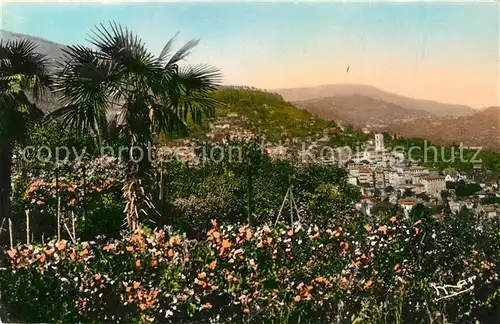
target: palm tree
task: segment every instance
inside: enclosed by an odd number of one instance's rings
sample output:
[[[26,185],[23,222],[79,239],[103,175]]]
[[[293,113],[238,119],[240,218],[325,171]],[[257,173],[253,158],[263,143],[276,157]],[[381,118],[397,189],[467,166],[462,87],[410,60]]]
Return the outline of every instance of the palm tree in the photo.
[[[25,139],[30,122],[41,119],[43,113],[30,98],[37,99],[47,91],[50,84],[49,74],[46,67],[47,60],[45,56],[36,52],[37,45],[33,41],[24,40],[0,42],[0,217],[10,217],[11,176],[13,161],[13,150],[16,143]]]
[[[196,123],[200,123],[202,118],[213,115],[217,102],[209,97],[209,93],[215,89],[221,77],[219,70],[206,65],[187,66],[183,67],[179,65],[197,44],[198,40],[190,40],[176,52],[172,52],[175,37],[168,41],[158,57],[153,55],[138,37],[115,23],[110,23],[108,28],[100,24],[90,35],[89,40],[94,48],[82,46],[70,46],[65,52],[56,81],[56,90],[60,95],[62,107],[51,115],[79,132],[93,134],[100,142],[107,131],[109,115],[119,114],[120,134],[129,140],[131,158],[135,147],[140,147],[144,153],[148,145],[154,141],[154,135],[163,132],[187,133],[189,129],[187,122],[190,118]],[[132,175],[143,177],[150,167],[150,161],[146,157],[133,164],[134,168]],[[126,192],[131,192],[133,186],[129,183],[126,187]],[[133,201],[132,197],[127,198]]]
[[[219,70],[206,65],[180,67],[179,63],[184,60],[198,43],[198,40],[189,41],[176,52],[171,54],[175,36],[166,44],[158,57],[150,53],[143,42],[134,34],[114,23],[110,23],[108,29],[101,24],[90,35],[90,41],[94,49],[83,46],[69,46],[60,65],[61,70],[56,80],[56,88],[61,97],[63,107],[54,112],[52,116],[60,119],[78,132],[90,133],[100,138],[107,127],[109,114],[120,113],[121,133],[129,138],[131,146],[143,146],[152,141],[155,133],[164,132],[188,132],[187,121],[190,116],[195,123],[200,123],[203,116],[212,116],[217,102],[209,97],[208,93],[216,88],[221,75]]]

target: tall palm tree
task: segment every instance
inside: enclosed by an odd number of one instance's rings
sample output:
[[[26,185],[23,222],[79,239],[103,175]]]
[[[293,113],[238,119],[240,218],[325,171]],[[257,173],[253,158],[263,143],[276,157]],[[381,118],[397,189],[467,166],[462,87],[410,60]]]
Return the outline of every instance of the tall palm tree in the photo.
[[[175,36],[165,45],[159,56],[155,56],[147,50],[146,45],[137,36],[115,23],[110,23],[108,28],[100,24],[91,33],[89,39],[94,48],[82,46],[69,46],[60,65],[61,70],[56,80],[56,88],[61,96],[63,107],[54,112],[52,116],[61,120],[79,132],[91,133],[100,138],[107,128],[108,116],[120,113],[121,133],[129,138],[131,146],[144,146],[153,141],[154,134],[161,132],[188,132],[187,120],[191,117],[194,122],[199,123],[203,116],[212,116],[217,102],[209,97],[208,93],[216,88],[221,76],[219,70],[206,65],[180,67],[179,63],[184,60],[198,43],[198,40],[189,41],[176,52],[171,54]]]
[[[46,67],[47,60],[45,56],[36,52],[37,45],[33,41],[24,40],[0,42],[0,217],[10,217],[11,176],[13,160],[13,151],[15,143],[25,139],[30,122],[41,119],[43,113],[30,98],[37,99],[48,90],[50,83],[49,74]]]
[[[128,139],[131,156],[135,146],[145,150],[154,140],[154,135],[163,132],[188,132],[187,122],[190,118],[196,123],[200,123],[203,117],[213,115],[217,102],[209,97],[209,93],[215,89],[221,77],[219,70],[206,65],[184,66],[179,65],[197,44],[198,40],[190,40],[176,52],[172,52],[175,37],[168,41],[159,56],[154,56],[137,36],[115,23],[110,23],[107,27],[101,24],[91,32],[89,40],[93,48],[82,46],[70,46],[65,52],[56,81],[56,89],[62,101],[62,107],[51,115],[59,119],[79,132],[94,134],[99,141],[108,130],[109,116],[119,114],[120,134]],[[150,162],[145,156],[140,162],[131,164],[136,168],[132,175],[143,177],[150,167]],[[133,181],[125,186],[127,192],[132,192]],[[137,201],[134,197],[127,196],[128,201]]]

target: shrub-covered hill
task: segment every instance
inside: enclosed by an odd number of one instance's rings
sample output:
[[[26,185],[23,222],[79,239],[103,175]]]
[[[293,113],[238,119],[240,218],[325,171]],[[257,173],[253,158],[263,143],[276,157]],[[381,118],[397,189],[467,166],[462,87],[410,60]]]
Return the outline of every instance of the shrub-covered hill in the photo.
[[[333,122],[324,120],[314,116],[308,112],[304,111],[285,101],[279,94],[267,92],[259,90],[244,88],[223,88],[214,93],[214,98],[221,102],[222,106],[217,112],[217,116],[226,116],[229,114],[236,114],[244,118],[247,122],[251,129],[258,133],[266,136],[269,140],[276,141],[286,138],[303,137],[312,136],[320,133],[326,128],[336,126]]]
[[[311,137],[322,134],[323,130],[335,126],[334,121],[329,121],[316,117],[311,114],[296,107],[292,104],[286,101],[278,94],[256,89],[244,87],[224,87],[219,89],[212,94],[212,98],[220,102],[220,106],[216,110],[214,119],[204,120],[202,125],[191,125],[191,132],[190,137],[202,137],[209,133],[211,124],[229,124],[231,133],[236,133],[246,130],[265,137],[269,140],[275,142],[286,139]]]

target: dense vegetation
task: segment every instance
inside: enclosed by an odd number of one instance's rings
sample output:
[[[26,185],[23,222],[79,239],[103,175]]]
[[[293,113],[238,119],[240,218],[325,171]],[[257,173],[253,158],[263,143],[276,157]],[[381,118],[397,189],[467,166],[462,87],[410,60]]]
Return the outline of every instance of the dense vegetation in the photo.
[[[103,26],[90,37],[95,50],[80,45],[69,48],[62,72],[46,76],[45,63],[29,42],[0,44],[1,107],[0,150],[0,212],[8,224],[11,246],[3,250],[0,277],[1,299],[16,320],[30,322],[146,323],[231,322],[268,323],[315,323],[319,322],[376,323],[493,322],[500,317],[500,283],[499,278],[500,238],[498,221],[463,210],[455,215],[446,210],[435,210],[419,205],[405,218],[400,208],[385,201],[375,206],[377,216],[369,218],[354,209],[361,196],[359,189],[347,183],[346,170],[335,166],[300,162],[293,159],[273,160],[259,148],[259,139],[242,142],[219,143],[221,159],[209,160],[202,149],[196,151],[195,162],[184,162],[153,150],[154,161],[135,161],[132,146],[144,148],[162,134],[184,134],[196,123],[195,133],[206,129],[206,117],[238,114],[250,129],[272,141],[294,138],[321,137],[323,129],[335,126],[296,108],[275,94],[252,89],[217,89],[218,70],[203,66],[183,68],[177,65],[197,43],[191,41],[172,55],[170,41],[158,57],[151,55],[140,40],[113,23],[108,30]],[[36,105],[25,95],[50,85],[35,84],[53,78],[63,106],[41,124]],[[356,146],[370,136],[351,130],[342,133],[335,129],[327,144]],[[126,146],[129,156],[120,160],[111,154],[101,156],[99,146]],[[74,149],[65,162],[54,163],[57,146]],[[106,117],[116,107],[125,113],[122,120],[109,121]],[[26,160],[22,149],[29,146],[39,153],[34,160]],[[231,159],[225,153],[234,146],[241,148],[241,159]],[[484,162],[494,169],[496,161]],[[208,148],[214,143],[198,142]],[[86,149],[83,160],[77,156]]]
[[[482,150],[476,155],[477,150],[461,148],[456,145],[448,147],[435,145],[429,141],[417,139],[394,138],[387,133],[385,138],[389,147],[403,147],[405,152],[408,152],[410,148],[413,148],[411,152],[415,162],[428,167],[437,168],[441,170],[452,168],[459,171],[469,172],[472,171],[475,164],[481,164],[484,169],[491,173],[485,176],[497,177],[500,172],[500,154],[496,152]]]
[[[225,116],[230,113],[235,113],[245,118],[251,127],[271,141],[276,142],[289,138],[304,138],[308,136],[315,136],[322,133],[323,130],[328,127],[335,127],[335,123],[326,121],[316,117],[305,111],[299,109],[283,99],[279,94],[262,91],[254,89],[238,88],[225,88],[214,93],[214,98],[223,104],[217,113],[220,116]]]
[[[464,230],[477,221],[464,210],[459,216],[438,222],[428,215],[419,214],[421,218],[405,220],[395,217],[382,221],[352,223],[349,227],[285,226],[264,226],[256,228],[241,225],[221,226],[214,220],[202,240],[194,241],[172,232],[138,230],[132,235],[116,240],[101,237],[94,241],[74,244],[64,240],[40,246],[21,246],[7,252],[13,271],[3,272],[0,282],[3,291],[9,291],[3,298],[18,317],[33,322],[50,321],[73,322],[161,322],[165,323],[246,321],[251,323],[312,322],[428,323],[433,322],[494,322],[500,306],[498,264],[500,237],[495,224],[483,221],[481,230]]]

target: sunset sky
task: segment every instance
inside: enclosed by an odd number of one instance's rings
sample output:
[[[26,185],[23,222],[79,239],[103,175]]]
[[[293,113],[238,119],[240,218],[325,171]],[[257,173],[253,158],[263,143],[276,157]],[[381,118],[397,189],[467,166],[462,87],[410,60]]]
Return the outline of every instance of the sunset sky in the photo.
[[[152,51],[159,53],[165,42],[177,32],[179,43],[192,38],[201,38],[201,43],[189,60],[190,63],[207,63],[217,66],[224,72],[224,84],[249,85],[264,88],[300,87],[336,83],[357,83],[368,84],[403,95],[452,103],[466,104],[476,108],[499,104],[499,3],[311,3],[299,2],[295,3],[185,3],[87,4],[25,4],[11,3],[2,5],[1,28],[10,31],[32,35],[65,44],[85,43],[86,36],[95,24],[114,20],[134,31],[149,44]]]

